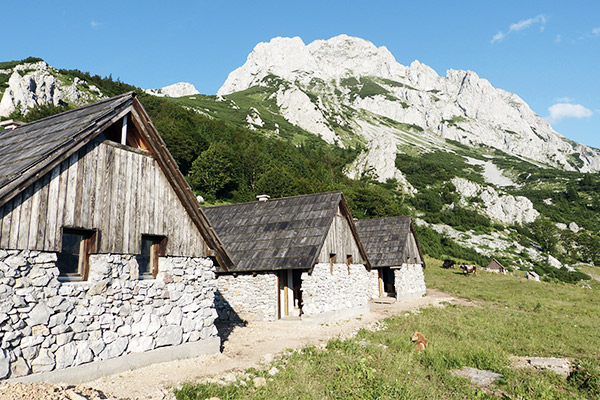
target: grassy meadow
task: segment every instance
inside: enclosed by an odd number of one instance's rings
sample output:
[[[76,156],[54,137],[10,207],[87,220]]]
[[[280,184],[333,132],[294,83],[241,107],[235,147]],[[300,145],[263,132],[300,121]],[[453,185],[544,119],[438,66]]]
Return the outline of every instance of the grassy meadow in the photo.
[[[599,282],[593,281],[591,289],[560,283],[532,282],[519,277],[482,272],[476,277],[463,277],[457,269],[443,270],[439,261],[430,259],[425,273],[427,286],[469,300],[473,305],[448,305],[443,308],[428,308],[412,314],[394,317],[385,321],[385,328],[374,332],[361,330],[354,339],[330,341],[325,349],[309,347],[283,355],[264,370],[249,369],[247,378],[227,385],[214,384],[186,385],[176,391],[177,400],[203,399],[215,396],[221,399],[421,399],[600,399],[600,321],[597,316],[600,305]],[[511,368],[510,360],[510,356],[572,357],[577,367],[567,379],[550,372]],[[466,366],[502,373],[502,378],[487,388],[475,388],[467,380],[453,376],[449,371]],[[416,352],[409,338],[417,329],[427,337],[430,343],[424,352]],[[254,377],[266,377],[266,385],[256,387],[253,382]],[[274,366],[279,370],[273,377],[267,372]]]

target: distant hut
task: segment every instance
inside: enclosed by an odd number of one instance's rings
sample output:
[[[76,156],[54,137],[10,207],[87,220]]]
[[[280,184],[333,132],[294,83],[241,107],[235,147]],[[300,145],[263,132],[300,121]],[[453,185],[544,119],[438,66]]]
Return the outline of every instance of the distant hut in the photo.
[[[234,264],[228,271],[218,271],[218,284],[220,295],[217,305],[221,319],[238,319],[273,320],[283,318],[300,317],[304,320],[321,321],[351,317],[367,311],[370,297],[369,286],[369,264],[342,192],[338,191],[268,200],[205,208],[205,213],[231,256]]]
[[[407,216],[360,220],[355,222],[361,239],[364,245],[373,269],[377,274],[372,284],[372,297],[392,296],[399,300],[417,298],[425,295],[426,290],[423,271],[425,264],[411,217]]]
[[[497,260],[495,258],[490,261],[490,262],[486,268],[487,271],[498,273],[505,274],[507,273],[507,269]]]
[[[221,270],[227,270],[231,262],[142,105],[132,93],[128,93],[0,132],[0,339],[0,379],[43,373],[39,379],[74,381],[89,379],[154,362],[219,351],[220,342],[213,322],[216,316],[213,300],[216,289],[213,260],[218,261]]]

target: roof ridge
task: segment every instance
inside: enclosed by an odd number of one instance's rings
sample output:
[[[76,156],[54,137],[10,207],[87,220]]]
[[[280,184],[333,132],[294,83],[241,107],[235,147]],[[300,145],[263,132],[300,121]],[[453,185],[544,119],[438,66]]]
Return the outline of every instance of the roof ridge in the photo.
[[[405,215],[401,216],[395,216],[381,217],[371,218],[359,219],[354,223],[367,221],[382,220],[390,220],[402,218],[408,218],[412,220],[412,216],[408,215]]]
[[[271,199],[267,201],[257,201],[243,202],[230,204],[226,204],[211,206],[201,207],[204,209],[212,209],[230,207],[243,205],[247,204],[266,203],[271,203],[283,200],[294,199],[308,197],[314,197],[331,194],[343,194],[342,190],[334,190],[336,191],[321,192],[309,194],[290,196]]]
[[[99,105],[108,102],[113,101],[121,97],[126,97],[131,96],[132,98],[136,96],[136,94],[133,90],[125,93],[95,102],[87,104],[56,114],[52,115],[33,121],[21,125],[12,131],[16,131],[32,124],[36,124],[53,118],[59,115],[63,115],[68,114],[74,112],[78,112],[84,109]]]

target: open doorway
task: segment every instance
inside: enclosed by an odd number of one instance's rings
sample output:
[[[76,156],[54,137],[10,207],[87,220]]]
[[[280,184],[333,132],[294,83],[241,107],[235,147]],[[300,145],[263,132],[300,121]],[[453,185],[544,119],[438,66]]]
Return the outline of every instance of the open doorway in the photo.
[[[302,298],[301,275],[304,270],[283,270],[278,272],[279,289],[278,292],[279,297],[278,302],[279,306],[278,315],[279,319],[299,317],[302,315]]]
[[[379,280],[379,291],[380,297],[395,297],[396,293],[395,286],[395,278],[394,271],[389,267],[378,268]]]

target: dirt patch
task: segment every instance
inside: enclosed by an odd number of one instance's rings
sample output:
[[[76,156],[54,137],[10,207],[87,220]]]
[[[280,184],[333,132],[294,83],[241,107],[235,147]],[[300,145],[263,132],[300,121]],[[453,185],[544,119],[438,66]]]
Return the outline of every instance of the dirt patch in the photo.
[[[437,290],[427,290],[427,297],[389,304],[371,304],[371,312],[350,320],[319,325],[303,323],[298,320],[282,320],[274,322],[251,322],[244,326],[220,327],[224,340],[222,353],[214,355],[157,364],[134,370],[107,376],[85,384],[104,393],[111,399],[150,400],[174,398],[171,389],[185,382],[196,382],[216,377],[242,372],[248,368],[270,363],[277,354],[287,349],[296,349],[309,345],[317,345],[324,344],[334,338],[351,338],[362,328],[376,330],[380,320],[396,315],[402,315],[408,312],[417,312],[421,307],[438,306],[442,307],[446,304],[456,304],[472,306],[476,304],[450,296]],[[21,399],[46,398],[42,396],[6,398],[13,400]],[[69,397],[56,397],[58,399],[73,400]],[[47,399],[55,400],[54,396]]]
[[[48,384],[30,383],[14,383],[12,384],[0,384],[0,399],[5,400],[32,400],[36,399],[51,400],[98,400],[102,399],[111,400],[119,400],[108,397],[100,391],[84,386],[72,386]]]

